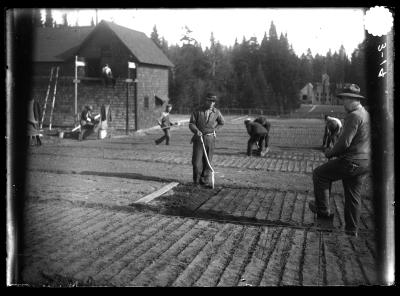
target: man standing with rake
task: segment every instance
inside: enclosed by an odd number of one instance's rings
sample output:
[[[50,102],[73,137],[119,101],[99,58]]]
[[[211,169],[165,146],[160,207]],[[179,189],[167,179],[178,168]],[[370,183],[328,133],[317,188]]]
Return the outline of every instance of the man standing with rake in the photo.
[[[210,183],[210,173],[212,170],[208,163],[211,163],[215,145],[216,135],[215,131],[224,125],[224,119],[219,110],[214,107],[218,97],[212,93],[208,93],[205,99],[204,105],[198,110],[192,113],[189,123],[189,128],[194,134],[191,141],[193,145],[192,163],[193,167],[193,180],[194,186],[198,187],[200,185],[208,187],[213,187]]]

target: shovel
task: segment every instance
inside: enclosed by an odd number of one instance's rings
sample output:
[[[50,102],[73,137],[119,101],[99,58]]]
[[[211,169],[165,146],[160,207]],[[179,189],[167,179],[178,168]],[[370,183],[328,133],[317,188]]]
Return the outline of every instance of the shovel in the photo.
[[[209,161],[207,153],[205,147],[202,135],[200,138],[202,143],[203,149],[206,159],[208,165],[211,171],[211,181],[212,189],[214,189],[214,182],[215,184],[214,175],[214,171]]]

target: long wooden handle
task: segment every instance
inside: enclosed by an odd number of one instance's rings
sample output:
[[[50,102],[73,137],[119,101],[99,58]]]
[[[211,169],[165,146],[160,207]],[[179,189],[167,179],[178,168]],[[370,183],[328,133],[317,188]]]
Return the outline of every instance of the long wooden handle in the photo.
[[[202,143],[203,149],[206,159],[208,165],[212,172],[214,173],[214,171],[209,161],[207,153],[205,147],[203,140],[203,139],[202,135],[200,138]]]

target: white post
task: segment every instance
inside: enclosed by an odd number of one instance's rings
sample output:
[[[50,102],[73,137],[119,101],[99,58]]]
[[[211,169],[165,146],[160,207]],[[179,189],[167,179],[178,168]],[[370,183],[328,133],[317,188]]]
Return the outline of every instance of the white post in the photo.
[[[77,94],[78,90],[77,73],[77,61],[78,57],[76,55],[75,62],[75,113],[74,113],[76,117],[77,113]]]

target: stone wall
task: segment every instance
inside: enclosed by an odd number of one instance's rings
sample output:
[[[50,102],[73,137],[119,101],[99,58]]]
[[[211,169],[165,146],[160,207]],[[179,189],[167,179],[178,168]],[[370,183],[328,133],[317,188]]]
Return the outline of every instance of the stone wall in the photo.
[[[139,67],[137,71],[138,104],[138,125],[138,129],[142,129],[147,127],[156,125],[156,119],[160,116],[162,111],[164,111],[165,105],[167,102],[166,100],[163,105],[158,105],[155,96],[168,100],[168,70],[155,67]]]
[[[85,105],[92,105],[95,113],[100,112],[100,108],[102,104],[111,104],[112,121],[109,127],[115,130],[121,130],[125,131],[126,127],[127,110],[128,108],[128,129],[131,131],[151,127],[156,125],[156,121],[165,107],[166,102],[161,105],[156,103],[155,95],[164,98],[168,98],[168,69],[153,67],[142,67],[138,68],[137,97],[138,113],[135,109],[135,87],[133,82],[128,84],[122,79],[118,79],[114,88],[110,86],[105,86],[100,79],[92,79],[88,80],[82,79],[78,86],[78,97],[77,104],[78,114],[82,110]],[[63,76],[58,79],[52,122],[52,127],[74,127],[75,92],[75,88],[72,77]],[[49,76],[36,76],[34,79],[34,84],[32,95],[43,108],[49,84]],[[43,127],[49,126],[51,109],[54,91],[54,83],[51,84],[47,102]],[[137,126],[135,120],[136,112],[138,115]]]

